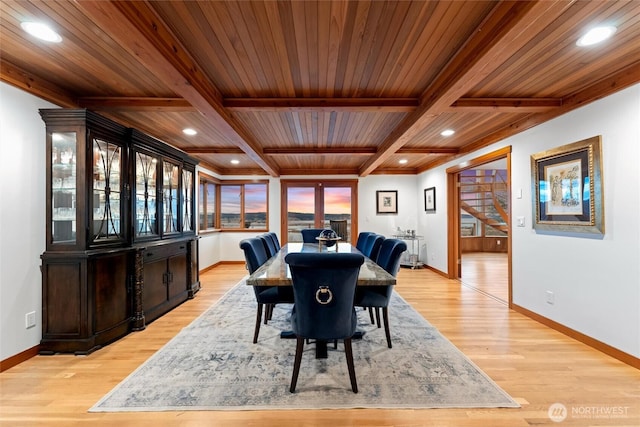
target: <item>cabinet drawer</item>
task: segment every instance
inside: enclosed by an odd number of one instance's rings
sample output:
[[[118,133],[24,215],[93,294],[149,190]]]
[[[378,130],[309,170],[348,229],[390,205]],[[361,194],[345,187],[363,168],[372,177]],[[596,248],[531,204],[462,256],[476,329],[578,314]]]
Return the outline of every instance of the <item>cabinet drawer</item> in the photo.
[[[144,263],[153,262],[160,259],[165,259],[174,256],[178,255],[185,254],[187,250],[187,246],[188,242],[181,242],[172,244],[162,245],[147,247],[144,252]]]

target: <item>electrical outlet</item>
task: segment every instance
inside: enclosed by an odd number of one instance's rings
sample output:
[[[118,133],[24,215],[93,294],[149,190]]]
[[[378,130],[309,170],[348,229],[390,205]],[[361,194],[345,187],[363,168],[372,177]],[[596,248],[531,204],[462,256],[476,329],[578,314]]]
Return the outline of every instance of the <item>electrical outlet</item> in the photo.
[[[28,329],[36,326],[36,320],[35,311],[31,311],[33,312],[26,313],[25,316],[25,327]]]
[[[525,225],[525,217],[523,216],[518,216],[516,220],[518,228],[519,227],[524,227]]]
[[[546,291],[546,300],[547,304],[553,305],[555,301],[554,300],[554,293],[551,291]]]

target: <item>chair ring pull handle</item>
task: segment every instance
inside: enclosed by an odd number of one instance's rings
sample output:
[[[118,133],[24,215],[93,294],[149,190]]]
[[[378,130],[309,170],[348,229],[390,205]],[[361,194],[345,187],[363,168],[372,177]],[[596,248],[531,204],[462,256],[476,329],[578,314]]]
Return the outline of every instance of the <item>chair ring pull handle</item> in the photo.
[[[331,291],[328,286],[319,286],[319,287],[316,293],[316,301],[320,304],[324,305],[328,304],[332,301],[333,297],[333,295]]]

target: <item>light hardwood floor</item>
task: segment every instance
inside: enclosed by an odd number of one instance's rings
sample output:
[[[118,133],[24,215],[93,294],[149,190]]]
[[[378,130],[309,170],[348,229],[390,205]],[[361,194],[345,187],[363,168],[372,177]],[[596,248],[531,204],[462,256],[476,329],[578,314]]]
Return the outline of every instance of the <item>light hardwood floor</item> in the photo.
[[[209,412],[201,411],[134,413],[87,413],[90,407],[244,276],[246,271],[242,265],[221,265],[200,276],[204,288],[197,296],[148,326],[146,330],[132,334],[86,357],[66,355],[37,356],[0,374],[0,426],[155,426],[399,426],[514,427],[538,425],[559,426],[640,426],[640,371],[567,337],[507,308],[504,304],[456,281],[446,279],[427,269],[401,269],[398,276],[398,292],[500,386],[523,406],[517,409],[452,409],[418,410],[378,409],[284,411],[251,411]],[[570,416],[562,423],[552,422],[547,413],[553,403],[564,404]],[[247,340],[251,339],[254,321],[247,318]],[[617,413],[616,418],[605,418],[605,413]]]
[[[473,288],[480,292],[497,299],[507,304],[509,299],[508,282],[508,253],[479,252],[462,253],[461,282],[465,285]]]

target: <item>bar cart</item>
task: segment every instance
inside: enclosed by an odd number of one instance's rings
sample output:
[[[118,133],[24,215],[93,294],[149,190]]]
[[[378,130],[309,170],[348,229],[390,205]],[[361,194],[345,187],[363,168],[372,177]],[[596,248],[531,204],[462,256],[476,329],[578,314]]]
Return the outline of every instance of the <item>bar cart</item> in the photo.
[[[404,267],[409,267],[413,269],[424,267],[420,259],[419,253],[420,249],[420,241],[423,240],[424,236],[418,235],[415,234],[415,230],[409,230],[405,233],[397,234],[392,237],[405,241],[407,244],[407,250],[402,255],[400,265]]]

